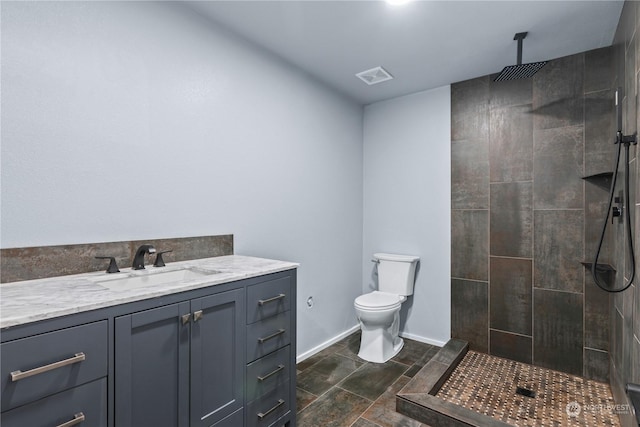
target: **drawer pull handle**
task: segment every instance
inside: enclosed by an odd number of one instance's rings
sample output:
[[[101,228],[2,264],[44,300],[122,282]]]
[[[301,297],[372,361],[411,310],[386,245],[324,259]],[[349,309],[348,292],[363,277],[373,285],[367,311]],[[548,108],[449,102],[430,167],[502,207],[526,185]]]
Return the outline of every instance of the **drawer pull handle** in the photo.
[[[286,402],[282,399],[279,399],[277,404],[273,407],[264,413],[258,413],[257,416],[261,419],[262,419],[267,416],[272,412],[274,411],[284,404]]]
[[[258,300],[259,307],[260,306],[262,306],[268,303],[280,300],[281,299],[285,298],[286,295],[284,294],[279,294],[279,295],[274,297],[263,300]]]
[[[81,423],[85,421],[85,415],[81,412],[76,414],[75,414],[73,419],[69,421],[59,425],[56,427],[71,427]]]
[[[276,369],[269,373],[263,376],[258,376],[257,379],[262,382],[263,381],[276,374],[284,369],[285,367],[284,365],[280,364]]]
[[[260,338],[258,340],[259,343],[262,344],[269,340],[274,338],[284,333],[285,333],[286,330],[284,329],[279,329],[278,331],[266,337]]]
[[[60,361],[47,365],[36,368],[23,372],[20,370],[12,372],[10,373],[12,382],[14,382],[36,375],[69,365],[77,363],[85,360],[86,358],[84,353],[80,352],[81,353],[76,353],[73,357]]]
[[[196,322],[202,319],[203,317],[203,311],[201,310],[197,310],[199,311],[194,312],[194,322]]]

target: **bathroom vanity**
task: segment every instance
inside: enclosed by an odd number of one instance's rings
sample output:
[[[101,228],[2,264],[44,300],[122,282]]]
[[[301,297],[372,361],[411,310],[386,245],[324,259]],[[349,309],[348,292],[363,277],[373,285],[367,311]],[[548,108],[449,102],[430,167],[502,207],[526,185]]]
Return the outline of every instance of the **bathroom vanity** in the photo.
[[[295,426],[295,376],[296,264],[241,256],[224,256],[176,263],[160,269],[149,268],[142,272],[125,271],[116,274],[92,273],[4,284],[0,288],[1,423],[3,427],[71,426],[128,427],[162,426],[221,427]]]

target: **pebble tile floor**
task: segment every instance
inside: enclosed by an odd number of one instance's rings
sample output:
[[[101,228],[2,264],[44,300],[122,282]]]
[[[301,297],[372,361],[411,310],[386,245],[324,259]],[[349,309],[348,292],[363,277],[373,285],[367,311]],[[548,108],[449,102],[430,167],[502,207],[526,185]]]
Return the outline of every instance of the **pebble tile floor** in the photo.
[[[297,427],[411,427],[428,426],[396,412],[395,407],[395,395],[435,354],[440,348],[431,345],[405,339],[404,347],[399,354],[384,364],[371,363],[357,358],[360,342],[360,332],[358,331],[297,365]]]
[[[618,417],[611,409],[615,404],[608,384],[602,383],[563,373],[485,354],[469,351],[438,393],[437,397],[515,426],[541,427],[546,426],[578,426],[591,427],[620,426]],[[536,392],[536,398],[526,397],[513,393],[518,386]],[[566,408],[572,401],[581,405],[581,409],[570,416]]]

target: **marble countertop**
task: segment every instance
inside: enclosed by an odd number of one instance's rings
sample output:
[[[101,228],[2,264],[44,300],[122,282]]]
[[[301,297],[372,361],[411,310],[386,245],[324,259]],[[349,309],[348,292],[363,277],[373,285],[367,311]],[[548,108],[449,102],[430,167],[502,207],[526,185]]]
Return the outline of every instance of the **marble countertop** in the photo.
[[[144,270],[121,269],[121,273],[108,274],[104,272],[96,272],[0,284],[0,329],[38,321],[171,294],[297,268],[297,263],[234,255],[170,263],[160,268],[149,266]],[[130,289],[112,290],[99,283],[121,278],[148,275],[185,269],[191,268],[208,274],[193,280]]]

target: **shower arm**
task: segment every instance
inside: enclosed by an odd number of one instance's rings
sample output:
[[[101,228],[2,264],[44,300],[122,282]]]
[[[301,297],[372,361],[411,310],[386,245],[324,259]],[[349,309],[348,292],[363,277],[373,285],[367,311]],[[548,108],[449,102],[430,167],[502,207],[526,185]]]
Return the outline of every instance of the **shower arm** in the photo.
[[[523,42],[523,41],[526,36],[527,36],[528,32],[523,32],[519,33],[515,33],[514,40],[517,40],[517,65],[522,65]]]

